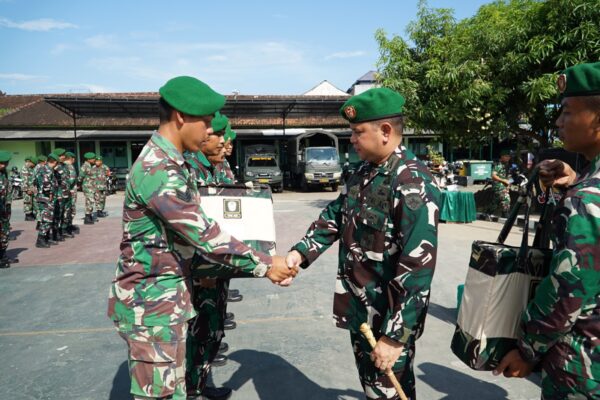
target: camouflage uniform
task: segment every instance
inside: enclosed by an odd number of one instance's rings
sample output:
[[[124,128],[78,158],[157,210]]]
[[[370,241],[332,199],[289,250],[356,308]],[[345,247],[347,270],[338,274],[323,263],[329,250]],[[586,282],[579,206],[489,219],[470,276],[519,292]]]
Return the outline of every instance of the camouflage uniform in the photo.
[[[533,299],[522,316],[519,349],[524,358],[531,362],[542,361],[542,399],[600,399],[600,212],[600,154],[592,161],[589,171],[567,190],[556,211],[554,221],[556,243],[549,276],[542,280]]]
[[[60,230],[64,223],[64,216],[65,206],[70,197],[69,182],[68,183],[69,173],[67,168],[64,163],[59,162],[55,168],[54,173],[56,181],[56,192],[53,201],[54,203],[53,220],[52,224],[54,232],[54,236],[56,236],[56,232]]]
[[[67,173],[66,178],[67,185],[67,189],[69,192],[69,196],[65,202],[63,216],[63,223],[61,228],[70,231],[73,225],[73,221],[75,216],[76,209],[77,189],[77,173],[74,165],[65,163],[64,165],[66,169]]]
[[[102,166],[98,167],[97,165],[94,169],[96,176],[96,187],[97,189],[95,193],[95,207],[97,211],[104,211],[106,198],[107,182],[107,175],[110,171],[109,167],[103,164]]]
[[[3,170],[0,174],[0,252],[2,257],[8,246],[8,242],[10,233],[10,206],[9,202],[10,192],[10,186],[7,172]]]
[[[511,204],[510,196],[509,187],[497,181],[493,181],[494,199],[491,205],[489,212],[493,213],[499,210],[505,214],[507,214],[510,210],[510,202]],[[494,165],[492,171],[496,173],[499,178],[504,179],[509,179],[507,165],[500,162]]]
[[[377,340],[383,335],[404,344],[404,350],[393,369],[408,397],[415,399],[413,364],[416,339],[422,334],[429,300],[430,285],[433,275],[436,259],[440,193],[430,172],[410,151],[401,146],[380,166],[363,161],[355,173],[349,176],[339,197],[328,205],[309,229],[305,237],[293,247],[306,258],[304,269],[336,241],[340,240],[338,274],[334,299],[334,321],[337,327],[349,329],[360,379],[368,399],[395,399],[396,393],[390,381],[373,364],[369,356],[371,348],[360,333],[359,326],[366,321],[372,328]]]
[[[39,207],[38,211],[40,220],[40,224],[39,235],[47,237],[50,232],[52,226],[54,214],[54,206],[53,201],[57,188],[57,182],[54,172],[50,166],[46,165],[42,165],[37,171],[35,183],[37,192],[36,197],[36,201]]]
[[[32,184],[35,192],[33,196],[33,208],[37,222],[40,223],[41,221],[40,205],[37,200],[37,178],[40,170],[43,165],[44,164],[39,163],[34,166],[33,171],[33,179]]]
[[[115,278],[110,289],[108,314],[129,345],[129,364],[132,383],[130,392],[135,396],[185,398],[185,367],[181,367],[185,361],[185,343],[188,323],[196,314],[190,297],[192,261],[197,253],[213,264],[223,264],[247,272],[264,270],[264,265],[272,265],[272,257],[255,251],[221,230],[215,222],[207,218],[202,209],[193,171],[172,143],[156,132],[145,147],[131,169],[125,192],[123,227],[122,252],[117,264]],[[168,330],[168,334],[157,335],[147,331]],[[137,331],[145,331],[142,341]]]
[[[33,172],[34,168],[32,166],[31,168],[26,165],[24,165],[21,170],[21,176],[23,180],[23,211],[25,215],[33,213],[33,194],[28,194],[28,192],[33,190],[33,179],[34,177]]]
[[[228,161],[225,159],[223,162],[215,165],[215,173],[219,178],[222,182],[231,183],[235,183],[236,181],[235,176]]]
[[[96,177],[94,169],[95,167],[91,165],[88,161],[85,161],[81,167],[79,177],[78,179],[82,186],[82,190],[84,194],[85,198],[85,214],[91,215],[94,211],[95,198],[96,186]]]

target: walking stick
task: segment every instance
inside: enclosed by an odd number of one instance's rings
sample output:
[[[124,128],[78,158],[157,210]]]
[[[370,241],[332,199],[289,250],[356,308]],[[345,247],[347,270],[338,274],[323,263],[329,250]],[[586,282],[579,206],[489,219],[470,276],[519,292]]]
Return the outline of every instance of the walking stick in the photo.
[[[401,400],[408,400],[401,386],[391,368],[387,368],[385,373],[392,383],[396,390]],[[367,340],[372,348],[374,349],[377,343],[371,329],[367,323],[363,323],[360,327],[361,332]]]

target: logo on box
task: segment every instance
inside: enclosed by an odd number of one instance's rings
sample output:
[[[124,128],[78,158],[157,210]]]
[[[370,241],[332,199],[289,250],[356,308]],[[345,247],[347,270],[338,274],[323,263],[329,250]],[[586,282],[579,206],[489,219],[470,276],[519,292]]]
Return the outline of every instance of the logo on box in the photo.
[[[225,219],[242,219],[241,200],[239,199],[229,199],[225,198],[223,201],[223,215]]]

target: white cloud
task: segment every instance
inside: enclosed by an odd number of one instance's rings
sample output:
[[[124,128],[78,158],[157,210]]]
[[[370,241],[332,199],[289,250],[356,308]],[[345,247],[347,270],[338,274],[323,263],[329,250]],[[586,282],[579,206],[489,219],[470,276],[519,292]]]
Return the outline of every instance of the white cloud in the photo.
[[[113,35],[104,35],[100,34],[100,35],[93,36],[85,39],[84,43],[88,46],[95,49],[117,49],[120,47],[117,41],[117,38]]]
[[[49,31],[55,29],[60,29],[77,28],[77,26],[73,24],[66,22],[58,21],[53,19],[45,18],[20,22],[15,22],[10,20],[6,18],[0,18],[0,27],[12,28],[24,30],[29,31]]]
[[[336,52],[329,55],[325,57],[326,60],[335,59],[343,59],[359,57],[366,55],[367,54],[363,51],[348,51],[344,52]]]
[[[0,80],[26,81],[42,79],[46,77],[33,75],[18,73],[0,73]]]
[[[55,55],[60,55],[67,51],[68,50],[73,48],[73,46],[68,44],[62,43],[60,43],[56,45],[50,50],[50,54]]]
[[[78,84],[59,84],[53,85],[49,88],[59,90],[64,92],[79,93],[113,93],[117,91],[113,88],[95,84],[83,83]]]

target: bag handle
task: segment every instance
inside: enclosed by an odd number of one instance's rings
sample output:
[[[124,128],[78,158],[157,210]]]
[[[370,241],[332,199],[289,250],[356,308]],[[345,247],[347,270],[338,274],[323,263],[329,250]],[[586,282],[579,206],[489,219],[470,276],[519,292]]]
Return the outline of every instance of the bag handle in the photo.
[[[503,244],[511,230],[518,216],[519,211],[524,204],[527,207],[526,212],[525,228],[523,239],[527,241],[529,218],[529,209],[531,205],[531,199],[533,191],[533,185],[538,177],[538,168],[535,168],[531,174],[528,181],[524,187],[522,186],[516,203],[511,210],[509,215],[497,239],[497,243]]]

